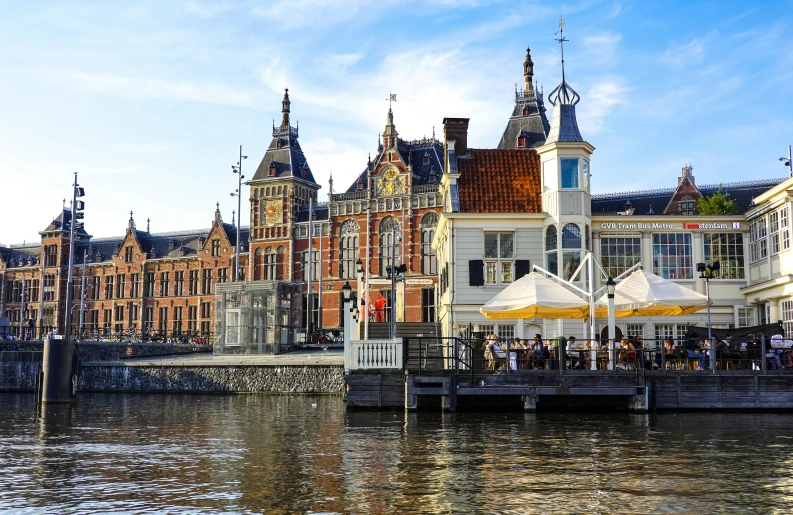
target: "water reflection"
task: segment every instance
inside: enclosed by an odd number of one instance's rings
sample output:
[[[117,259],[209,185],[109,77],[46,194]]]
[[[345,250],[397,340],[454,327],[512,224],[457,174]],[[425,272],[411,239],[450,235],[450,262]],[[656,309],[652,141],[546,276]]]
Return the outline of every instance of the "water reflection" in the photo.
[[[0,513],[147,513],[621,513],[754,511],[788,513],[793,507],[793,463],[789,457],[792,416],[776,414],[663,414],[659,415],[599,414],[459,414],[384,412],[346,412],[337,397],[277,396],[82,395],[74,406],[46,406],[38,413],[32,395],[0,394],[0,464]]]

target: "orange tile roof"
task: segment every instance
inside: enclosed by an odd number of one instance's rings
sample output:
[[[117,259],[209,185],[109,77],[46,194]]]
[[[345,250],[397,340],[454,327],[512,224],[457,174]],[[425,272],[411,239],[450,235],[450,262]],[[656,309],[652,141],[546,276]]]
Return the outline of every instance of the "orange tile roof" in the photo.
[[[460,173],[459,188],[460,212],[507,213],[527,212],[534,213],[542,212],[540,162],[538,154],[532,149],[469,149],[470,158],[458,158],[458,168]]]

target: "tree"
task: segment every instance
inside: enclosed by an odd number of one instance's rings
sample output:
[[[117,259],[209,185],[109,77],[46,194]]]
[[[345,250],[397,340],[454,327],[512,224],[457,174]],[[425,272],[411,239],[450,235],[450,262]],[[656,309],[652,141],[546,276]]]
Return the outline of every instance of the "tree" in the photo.
[[[729,215],[740,214],[740,209],[736,201],[727,193],[722,193],[722,186],[720,185],[717,191],[709,197],[704,197],[698,200],[697,205],[697,210],[700,215]]]

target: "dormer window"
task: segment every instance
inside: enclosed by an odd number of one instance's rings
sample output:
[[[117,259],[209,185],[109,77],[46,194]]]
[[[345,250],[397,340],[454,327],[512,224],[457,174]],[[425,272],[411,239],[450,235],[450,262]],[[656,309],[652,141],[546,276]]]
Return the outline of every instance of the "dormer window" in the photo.
[[[307,177],[308,167],[307,163],[304,163],[301,169],[301,175],[304,179],[305,178]]]
[[[279,139],[277,140],[276,141],[276,148],[279,149],[280,149],[282,145],[281,144],[281,140]]]
[[[363,181],[360,179],[359,178],[356,184],[356,189],[358,190],[362,190],[363,188]]]
[[[524,117],[529,115],[529,109],[526,107],[524,107],[522,112]]]
[[[434,170],[431,170],[429,176],[429,182],[431,183],[435,183],[436,181],[436,174]]]
[[[518,138],[518,142],[517,146],[520,148],[522,148],[526,147],[526,137],[524,136],[519,136]]]
[[[156,258],[158,253],[156,248],[152,248],[150,251],[150,257],[152,258]]]
[[[423,163],[424,165],[428,165],[430,161],[430,157],[428,153],[426,151],[423,157]]]
[[[276,172],[276,163],[273,161],[272,160],[269,166],[269,176],[275,176]]]
[[[174,249],[176,245],[176,243],[175,239],[171,238],[169,241],[169,249]]]
[[[114,253],[118,253],[120,249],[120,244],[118,243],[117,242],[114,246]]]
[[[199,246],[203,246],[205,242],[205,237],[201,236],[200,238],[199,236],[198,242]]]
[[[95,261],[97,262],[101,262],[103,257],[101,253],[102,252],[98,253],[97,253]]]
[[[87,250],[87,254],[88,256],[92,256],[93,254],[93,246],[89,246]]]
[[[186,253],[186,248],[182,246],[182,247],[179,248],[179,254],[180,256],[184,256]]]

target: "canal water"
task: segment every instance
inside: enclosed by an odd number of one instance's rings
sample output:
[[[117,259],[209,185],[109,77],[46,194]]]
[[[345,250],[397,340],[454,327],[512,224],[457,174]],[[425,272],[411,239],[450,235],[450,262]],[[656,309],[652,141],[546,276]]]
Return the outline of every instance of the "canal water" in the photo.
[[[346,412],[339,396],[222,396],[81,394],[74,406],[48,406],[38,414],[31,394],[0,394],[0,513],[38,514],[145,513],[194,514],[214,513],[321,514],[556,513],[790,513],[793,509],[793,416],[781,414],[673,413],[667,414],[458,414],[383,412]]]

